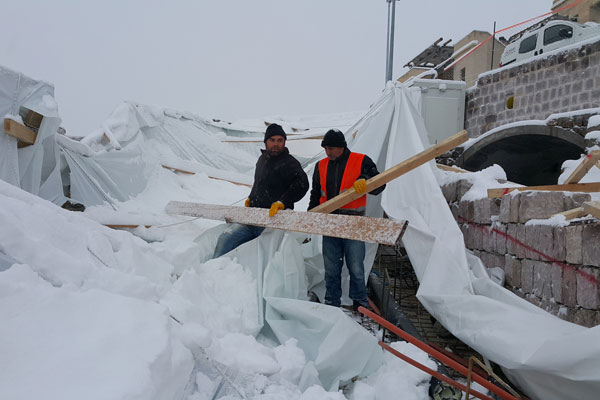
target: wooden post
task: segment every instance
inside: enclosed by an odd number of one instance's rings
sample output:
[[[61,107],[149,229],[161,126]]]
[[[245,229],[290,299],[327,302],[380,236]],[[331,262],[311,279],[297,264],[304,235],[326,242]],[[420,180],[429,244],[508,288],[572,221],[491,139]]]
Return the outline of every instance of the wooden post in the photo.
[[[367,180],[367,193],[416,168],[444,153],[467,141],[468,137],[466,129],[447,139],[421,152]],[[342,193],[312,209],[311,212],[329,213],[362,196],[356,192],[352,187]]]
[[[19,141],[28,145],[34,144],[37,137],[37,133],[32,130],[24,125],[20,123],[9,118],[4,118],[4,132],[9,135],[14,137],[19,140]]]
[[[558,191],[581,192],[600,192],[600,181],[595,183],[582,183],[557,185],[532,186],[505,188],[496,188],[488,189],[488,198],[497,198],[516,190],[519,191]]]
[[[587,173],[600,159],[600,150],[596,150],[588,154],[572,173],[564,182],[564,184],[578,183]]]

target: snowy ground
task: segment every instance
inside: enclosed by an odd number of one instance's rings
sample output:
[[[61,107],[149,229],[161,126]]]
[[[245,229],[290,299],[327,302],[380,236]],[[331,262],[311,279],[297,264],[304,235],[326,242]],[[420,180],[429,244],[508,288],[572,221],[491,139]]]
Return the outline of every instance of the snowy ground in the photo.
[[[171,200],[240,205],[249,193],[247,187],[209,178],[206,174],[179,174],[157,166],[151,170],[146,188],[132,199],[88,208],[84,214],[63,210],[46,201],[0,181],[0,321],[0,356],[6,367],[0,377],[0,399],[183,399],[194,400],[220,398],[287,399],[390,399],[401,393],[403,399],[427,399],[429,376],[389,354],[384,354],[380,367],[373,373],[343,383],[341,390],[328,392],[306,373],[312,363],[293,337],[281,344],[262,332],[257,299],[260,283],[240,260],[226,257],[205,261],[212,252],[213,243],[201,235],[221,223],[203,220],[186,221],[165,215],[164,206]],[[424,353],[409,344],[397,342],[392,347],[432,368],[436,366]],[[126,231],[111,230],[98,223],[140,223],[153,226]],[[306,209],[306,198],[297,208]]]

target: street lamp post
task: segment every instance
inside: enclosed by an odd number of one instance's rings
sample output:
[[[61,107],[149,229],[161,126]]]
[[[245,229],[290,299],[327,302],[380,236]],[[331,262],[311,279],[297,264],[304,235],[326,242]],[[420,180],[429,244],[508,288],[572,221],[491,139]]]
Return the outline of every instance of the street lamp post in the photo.
[[[395,4],[397,0],[386,0],[388,4],[387,44],[386,55],[386,83],[392,80],[393,68],[393,60],[394,38],[395,16]]]

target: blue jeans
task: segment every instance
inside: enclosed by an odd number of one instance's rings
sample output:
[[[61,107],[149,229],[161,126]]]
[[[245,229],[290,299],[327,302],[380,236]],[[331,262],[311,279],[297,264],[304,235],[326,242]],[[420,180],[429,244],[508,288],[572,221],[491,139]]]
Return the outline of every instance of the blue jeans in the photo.
[[[365,246],[364,242],[360,241],[323,236],[323,256],[324,260],[326,289],[325,302],[326,304],[339,307],[342,304],[340,299],[342,294],[341,283],[341,275],[344,258],[345,258],[350,277],[349,297],[355,302],[363,306],[369,305],[368,304],[364,274],[364,268]]]
[[[236,248],[242,244],[247,242],[259,236],[265,228],[256,226],[233,223],[219,236],[214,252],[213,259],[221,256]]]

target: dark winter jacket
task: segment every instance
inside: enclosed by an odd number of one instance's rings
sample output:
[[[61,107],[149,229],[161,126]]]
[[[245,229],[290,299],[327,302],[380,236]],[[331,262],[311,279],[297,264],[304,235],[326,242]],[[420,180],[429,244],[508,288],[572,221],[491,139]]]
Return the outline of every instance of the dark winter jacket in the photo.
[[[327,175],[326,180],[327,184],[326,191],[328,200],[339,194],[343,175],[350,152],[349,148],[345,148],[344,153],[335,160],[329,162],[327,169]],[[317,162],[312,179],[312,186],[309,206],[309,210],[320,204],[321,190],[320,175]],[[379,173],[375,164],[369,156],[365,155],[361,167],[361,173],[358,179],[363,178],[368,180]],[[348,209],[339,209],[333,212],[337,214],[360,215],[364,215],[364,211],[360,212]],[[380,193],[385,189],[385,185],[369,192],[369,194],[376,195]]]
[[[308,190],[309,186],[308,178],[300,164],[294,157],[290,155],[288,149],[284,148],[282,152],[276,156],[272,156],[264,150],[256,163],[254,182],[250,195],[250,207],[269,208],[275,201],[280,201],[284,204],[286,209],[294,209],[294,203],[302,199]]]

